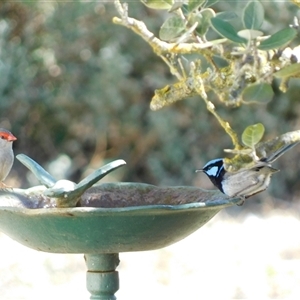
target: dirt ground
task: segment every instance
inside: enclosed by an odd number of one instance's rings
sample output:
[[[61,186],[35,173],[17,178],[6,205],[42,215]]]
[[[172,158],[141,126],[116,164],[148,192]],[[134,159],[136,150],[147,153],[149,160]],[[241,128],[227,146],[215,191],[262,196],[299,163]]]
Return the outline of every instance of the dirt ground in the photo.
[[[221,212],[203,227],[187,238],[169,247],[155,251],[120,254],[121,263],[118,269],[120,273],[120,289],[116,295],[118,300],[127,299],[136,300],[165,299],[180,300],[189,298],[202,299],[300,299],[300,219],[296,209],[290,210],[274,209],[259,216],[250,212],[241,213],[237,216],[227,209]],[[89,299],[89,295],[85,288],[85,274],[86,268],[82,255],[70,255],[43,253],[25,247],[15,242],[0,232],[0,299],[4,300],[77,299]]]

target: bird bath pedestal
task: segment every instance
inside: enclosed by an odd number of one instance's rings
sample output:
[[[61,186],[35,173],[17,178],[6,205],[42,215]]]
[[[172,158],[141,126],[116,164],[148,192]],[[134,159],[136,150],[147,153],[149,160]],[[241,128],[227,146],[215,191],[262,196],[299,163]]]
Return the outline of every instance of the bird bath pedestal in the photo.
[[[36,250],[54,253],[84,253],[87,269],[86,285],[92,299],[112,300],[119,287],[119,278],[116,269],[119,263],[118,253],[123,252],[142,251],[158,249],[172,244],[184,238],[198,229],[207,222],[223,208],[235,204],[239,199],[230,200],[218,191],[208,191],[192,187],[158,187],[150,185],[133,183],[113,183],[94,186],[86,191],[82,196],[80,202],[81,207],[67,208],[28,208],[28,201],[41,201],[40,196],[44,187],[36,187],[35,192],[2,192],[0,196],[0,230],[22,244]]]

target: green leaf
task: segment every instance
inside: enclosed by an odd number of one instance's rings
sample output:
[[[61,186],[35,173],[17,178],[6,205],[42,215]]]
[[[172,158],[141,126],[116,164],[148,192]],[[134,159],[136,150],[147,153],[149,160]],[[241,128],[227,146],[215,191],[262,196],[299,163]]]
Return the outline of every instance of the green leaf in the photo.
[[[226,12],[221,12],[216,14],[217,18],[221,19],[225,21],[233,20],[234,19],[238,17],[236,13],[231,11],[224,11]]]
[[[188,10],[191,12],[199,8],[205,1],[206,0],[189,0],[188,3]]]
[[[212,25],[213,29],[217,32],[222,36],[234,42],[239,43],[247,43],[247,40],[239,36],[234,28],[231,24],[216,17],[210,20]]]
[[[183,19],[176,15],[174,15],[167,19],[161,27],[159,33],[159,37],[163,40],[169,41],[179,36],[185,29],[185,23]]]
[[[264,134],[265,129],[263,124],[259,123],[256,124],[252,125],[251,125],[247,127],[244,131],[242,135],[242,141],[244,144],[245,145],[251,148],[252,148],[260,141]]]
[[[271,101],[274,95],[273,89],[272,88],[269,84],[265,83],[257,83],[247,86],[243,91],[242,96],[243,100],[247,102],[251,102],[255,101],[256,102],[265,103]]]
[[[198,21],[197,32],[200,36],[206,35],[205,34],[208,30],[211,24],[210,23],[210,19],[214,17],[215,16],[215,12],[211,9],[209,8],[205,8],[200,12],[196,14],[190,14],[191,20],[190,18],[190,22],[193,24]]]
[[[272,35],[267,39],[260,43],[260,44],[257,49],[264,50],[269,50],[278,48],[283,47],[290,43],[295,37],[297,35],[297,31],[295,29],[291,28],[286,28],[284,29],[279,31]]]
[[[171,8],[173,4],[173,0],[141,0],[142,3],[148,7],[154,9],[160,9],[164,10],[165,9],[169,9]]]
[[[250,29],[260,29],[261,26],[264,20],[264,9],[261,3],[257,1],[250,1],[246,6],[243,12],[243,15],[242,20],[245,28]]]
[[[300,63],[295,63],[297,64],[292,64],[287,66],[280,70],[275,73],[274,74],[275,77],[280,78],[298,77],[299,77],[300,73]]]

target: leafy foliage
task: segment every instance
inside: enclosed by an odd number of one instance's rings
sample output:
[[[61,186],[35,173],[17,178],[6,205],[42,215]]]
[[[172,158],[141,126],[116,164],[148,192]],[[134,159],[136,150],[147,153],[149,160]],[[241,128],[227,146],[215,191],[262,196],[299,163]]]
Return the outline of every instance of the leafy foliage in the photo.
[[[220,34],[222,36],[233,42],[238,43],[244,44],[248,41],[247,40],[239,36],[237,32],[231,24],[217,17],[211,19],[211,24],[214,30]]]
[[[245,8],[243,12],[243,24],[245,28],[250,29],[254,29],[259,30],[261,27],[263,23],[264,19],[264,9],[262,5],[259,1],[250,1],[245,7]]]
[[[242,143],[250,148],[254,148],[256,144],[258,144],[262,138],[264,134],[265,129],[262,123],[256,123],[258,124],[251,125],[247,127],[244,131],[242,135]]]
[[[171,40],[178,37],[185,29],[185,22],[178,16],[174,15],[166,20],[166,22],[161,26],[160,30],[159,35],[162,40]]]
[[[258,103],[266,103],[272,100],[274,93],[270,85],[265,83],[258,83],[250,85],[244,89],[243,94],[243,101],[251,103],[251,102]]]

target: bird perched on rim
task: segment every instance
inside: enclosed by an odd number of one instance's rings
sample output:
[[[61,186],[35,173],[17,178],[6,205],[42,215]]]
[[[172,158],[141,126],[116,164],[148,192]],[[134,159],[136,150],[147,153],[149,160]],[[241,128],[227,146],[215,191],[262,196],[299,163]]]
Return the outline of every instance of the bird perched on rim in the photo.
[[[279,170],[273,168],[272,163],[289,150],[300,143],[300,130],[296,130],[284,134],[266,142],[258,144],[255,149],[252,149],[252,163],[244,164],[244,167],[235,171],[231,171],[230,168],[225,169],[225,159],[221,158],[214,159],[210,161],[200,170],[196,170],[196,172],[202,171],[206,174],[214,185],[224,194],[232,198],[239,197],[242,201],[239,203],[242,204],[246,198],[261,192],[265,190],[269,185],[271,180],[271,176]],[[229,163],[229,167],[233,167],[231,166]]]
[[[213,160],[209,162],[201,169],[195,172],[203,171],[209,178],[214,185],[223,193],[231,197],[239,197],[244,200],[249,197],[258,193],[265,190],[270,183],[271,177],[274,173],[279,171],[266,162],[260,162],[252,168],[246,169],[242,169],[236,172],[227,172],[224,167],[223,162],[223,158],[219,158]]]
[[[6,187],[6,185],[2,182],[5,180],[11,169],[14,161],[14,155],[12,147],[13,141],[17,140],[17,138],[9,131],[3,128],[0,128],[0,187]]]

